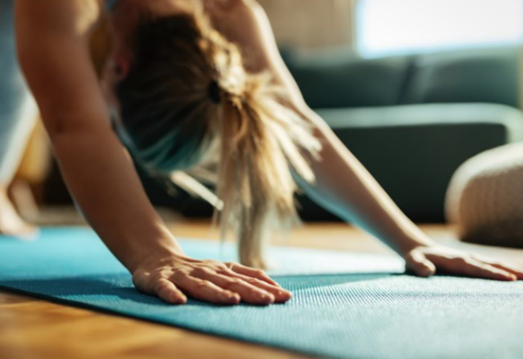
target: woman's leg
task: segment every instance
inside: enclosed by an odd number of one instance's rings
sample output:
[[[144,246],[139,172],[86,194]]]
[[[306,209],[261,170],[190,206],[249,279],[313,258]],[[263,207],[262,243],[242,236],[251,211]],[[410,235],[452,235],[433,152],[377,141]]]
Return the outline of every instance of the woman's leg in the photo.
[[[36,118],[36,106],[28,91],[18,65],[16,55],[13,20],[13,0],[0,0],[0,234],[23,235],[33,232],[33,228],[24,222],[19,216],[13,207],[7,196],[7,189],[13,178],[19,165]]]

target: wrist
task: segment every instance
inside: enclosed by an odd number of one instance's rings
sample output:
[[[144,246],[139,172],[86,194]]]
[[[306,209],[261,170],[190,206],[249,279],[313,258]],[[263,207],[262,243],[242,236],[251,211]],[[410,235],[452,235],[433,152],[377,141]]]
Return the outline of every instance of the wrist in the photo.
[[[169,232],[169,235],[157,237],[146,244],[144,243],[138,248],[129,252],[125,262],[125,265],[131,273],[135,272],[136,270],[152,260],[160,260],[163,258],[184,257],[186,256],[181,247],[174,237]]]
[[[410,233],[405,233],[399,241],[397,241],[397,248],[396,250],[399,255],[403,257],[407,256],[409,253],[418,248],[427,247],[431,247],[435,245],[435,242],[431,238],[418,228],[413,231],[408,232]]]

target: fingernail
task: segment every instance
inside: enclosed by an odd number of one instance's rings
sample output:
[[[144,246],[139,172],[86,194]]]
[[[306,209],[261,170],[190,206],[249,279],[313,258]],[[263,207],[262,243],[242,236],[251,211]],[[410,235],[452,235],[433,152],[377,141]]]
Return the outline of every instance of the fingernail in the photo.
[[[186,302],[187,301],[183,298],[177,297],[176,299],[175,297],[174,303],[177,304],[185,304]]]
[[[233,293],[229,293],[227,297],[228,297],[228,299],[232,302],[239,302],[241,299],[239,295]]]
[[[286,291],[278,291],[277,293],[280,298],[289,299],[293,296],[292,295],[290,292]]]
[[[433,275],[433,274],[432,270],[431,270],[427,268],[428,269],[422,269],[424,270],[420,271],[420,275],[423,277],[429,277]]]
[[[275,301],[275,297],[273,295],[269,294],[262,294],[261,297],[262,299],[267,300],[271,302],[274,302]]]

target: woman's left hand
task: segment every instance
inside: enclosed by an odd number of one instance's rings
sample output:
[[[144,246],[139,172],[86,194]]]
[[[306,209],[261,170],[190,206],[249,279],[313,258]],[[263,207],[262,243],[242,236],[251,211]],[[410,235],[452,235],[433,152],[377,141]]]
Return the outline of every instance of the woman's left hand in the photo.
[[[523,280],[523,270],[513,265],[454,249],[441,246],[436,245],[432,246],[421,246],[414,249],[404,255],[407,270],[413,271],[417,276],[428,277],[437,273],[480,278],[504,281],[508,281]]]

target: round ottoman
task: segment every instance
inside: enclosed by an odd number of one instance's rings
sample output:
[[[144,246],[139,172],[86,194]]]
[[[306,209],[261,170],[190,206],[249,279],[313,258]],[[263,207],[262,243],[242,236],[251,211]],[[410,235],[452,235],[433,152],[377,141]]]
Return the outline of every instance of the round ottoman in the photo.
[[[447,220],[457,226],[459,235],[462,240],[475,243],[523,248],[523,144],[518,143],[504,146],[483,152],[464,163],[457,171],[453,177],[447,191],[445,208]]]

